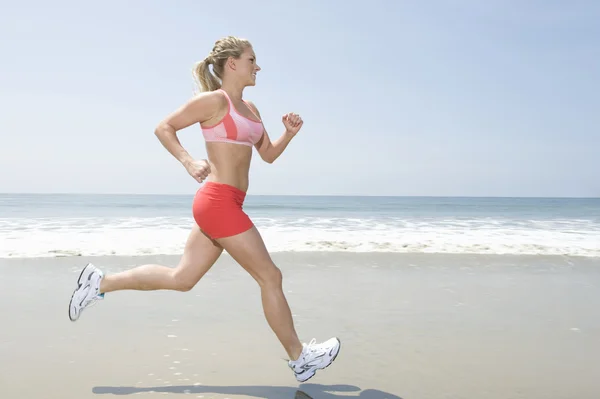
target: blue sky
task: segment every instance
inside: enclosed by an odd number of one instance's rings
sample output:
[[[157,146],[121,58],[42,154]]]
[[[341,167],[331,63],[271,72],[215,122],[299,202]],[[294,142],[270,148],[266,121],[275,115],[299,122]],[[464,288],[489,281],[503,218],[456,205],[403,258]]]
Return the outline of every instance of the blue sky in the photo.
[[[229,34],[247,37],[253,44],[261,67],[256,86],[246,90],[245,97],[257,103],[271,137],[277,138],[283,130],[281,115],[294,110],[306,120],[303,129],[276,163],[266,165],[255,153],[249,194],[420,195],[481,196],[600,196],[600,3],[591,1],[265,1],[231,1],[226,3],[191,1],[13,2],[3,7],[0,23],[2,62],[0,78],[0,121],[2,141],[0,148],[0,192],[193,193],[198,185],[152,134],[157,123],[193,95],[192,65],[209,53],[215,40]],[[180,141],[194,157],[206,157],[200,129],[195,125],[180,132]]]

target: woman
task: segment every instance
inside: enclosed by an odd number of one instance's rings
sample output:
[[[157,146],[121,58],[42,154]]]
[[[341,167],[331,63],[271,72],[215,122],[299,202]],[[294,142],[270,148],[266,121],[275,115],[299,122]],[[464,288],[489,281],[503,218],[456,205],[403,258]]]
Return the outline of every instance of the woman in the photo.
[[[283,292],[281,271],[273,262],[258,231],[242,208],[249,181],[249,171],[253,146],[264,161],[271,163],[278,158],[303,125],[302,119],[295,113],[287,113],[282,119],[285,130],[280,138],[272,142],[262,124],[259,111],[252,103],[241,99],[245,86],[254,86],[259,68],[251,43],[244,39],[230,36],[218,40],[210,54],[194,68],[194,76],[203,91],[159,123],[155,133],[162,145],[182,164],[190,175],[200,183],[207,180],[194,197],[192,212],[195,222],[186,243],[183,255],[176,268],[152,264],[143,265],[130,270],[108,276],[90,263],[81,272],[69,306],[69,318],[75,322],[86,307],[104,297],[105,293],[121,290],[168,290],[190,291],[219,257],[224,249],[255,279],[261,288],[262,304],[267,321],[290,357],[288,364],[299,382],[309,380],[317,370],[330,366],[340,350],[340,339],[333,338],[321,344],[303,344],[298,339],[289,307]],[[206,143],[208,160],[194,160],[181,145],[176,132],[196,123],[200,124]],[[209,65],[213,66],[214,75],[210,72]]]

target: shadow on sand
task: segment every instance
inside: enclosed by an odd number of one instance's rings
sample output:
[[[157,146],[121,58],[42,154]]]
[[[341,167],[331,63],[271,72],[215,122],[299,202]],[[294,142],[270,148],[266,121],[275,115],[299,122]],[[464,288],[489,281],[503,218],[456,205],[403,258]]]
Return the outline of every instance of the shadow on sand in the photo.
[[[145,392],[157,392],[189,394],[220,394],[232,396],[235,395],[242,395],[256,398],[267,399],[332,399],[336,398],[385,399],[403,399],[396,395],[373,389],[362,390],[358,387],[350,385],[341,385],[301,384],[299,388],[282,386],[216,386],[194,385],[168,386],[144,387],[122,387],[102,386],[94,387],[92,392],[96,394],[128,395]],[[335,392],[356,392],[356,395],[336,395]]]

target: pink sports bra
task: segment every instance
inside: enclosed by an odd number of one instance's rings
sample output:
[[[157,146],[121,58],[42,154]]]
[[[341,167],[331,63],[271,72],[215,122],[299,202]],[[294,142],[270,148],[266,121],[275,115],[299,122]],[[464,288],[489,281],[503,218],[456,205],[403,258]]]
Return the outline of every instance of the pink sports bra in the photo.
[[[250,146],[254,145],[261,139],[264,129],[262,122],[259,120],[254,120],[241,115],[235,108],[230,98],[224,90],[217,89],[225,94],[228,102],[228,111],[221,121],[214,125],[209,127],[201,127],[202,132],[204,137],[207,142],[225,142]],[[252,108],[244,101],[248,106],[252,112]]]

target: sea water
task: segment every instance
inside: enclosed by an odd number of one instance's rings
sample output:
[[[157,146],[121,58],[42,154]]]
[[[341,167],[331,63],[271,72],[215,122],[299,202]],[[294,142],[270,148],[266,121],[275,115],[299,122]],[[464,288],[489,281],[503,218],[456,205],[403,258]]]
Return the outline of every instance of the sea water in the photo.
[[[244,208],[256,225],[270,251],[322,251],[490,254],[539,254],[596,257],[600,256],[600,199],[530,198],[357,197],[331,196],[266,196],[248,195]],[[107,195],[51,194],[0,194],[0,257],[44,257],[65,256],[181,254],[193,222],[191,207],[193,195]]]

